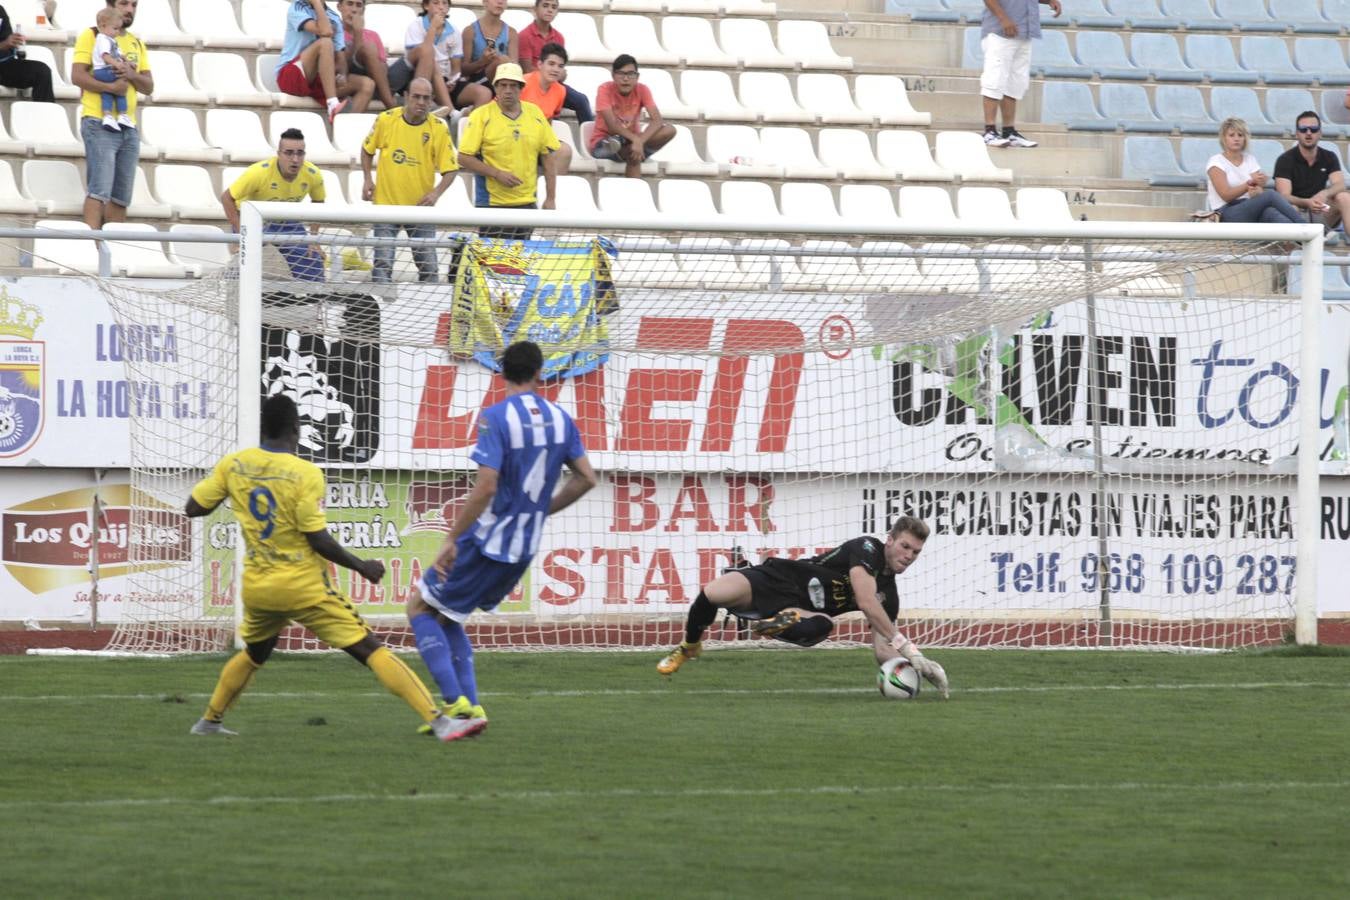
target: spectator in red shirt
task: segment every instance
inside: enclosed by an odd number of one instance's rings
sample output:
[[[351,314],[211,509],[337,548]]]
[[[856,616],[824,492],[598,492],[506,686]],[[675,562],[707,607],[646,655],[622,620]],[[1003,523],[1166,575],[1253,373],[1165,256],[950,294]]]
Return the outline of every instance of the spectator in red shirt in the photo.
[[[546,44],[565,46],[565,36],[551,24],[559,11],[559,0],[535,0],[533,22],[519,32],[519,50],[521,67],[528,74],[534,71]],[[564,84],[565,98],[562,107],[571,111],[575,114],[579,123],[593,121],[595,117],[589,100],[586,95]]]
[[[597,114],[590,149],[593,157],[625,162],[625,177],[640,177],[642,163],[676,136],[674,126],[665,123],[649,89],[638,82],[639,70],[635,57],[623,53],[613,61],[613,81],[603,84],[598,89],[596,107]],[[642,114],[645,109],[647,116],[646,128],[642,124]]]
[[[387,110],[400,105],[395,101],[394,94],[402,92],[407,86],[406,80],[399,84],[391,84],[384,41],[378,33],[364,27],[365,0],[339,0],[338,4],[349,56],[349,73],[368,77],[374,82],[376,95]]]
[[[543,46],[535,70],[525,76],[525,84],[521,93],[521,100],[536,105],[548,120],[553,120],[563,106],[566,90],[561,80],[566,74],[565,65],[568,59],[566,51],[560,44],[548,43]],[[556,158],[556,169],[558,174],[565,174],[569,169],[573,150],[566,141],[562,141],[560,148],[553,154]]]

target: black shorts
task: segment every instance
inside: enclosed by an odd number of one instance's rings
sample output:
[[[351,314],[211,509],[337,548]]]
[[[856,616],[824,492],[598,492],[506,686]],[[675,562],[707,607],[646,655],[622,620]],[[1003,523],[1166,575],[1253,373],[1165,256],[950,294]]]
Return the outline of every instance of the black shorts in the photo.
[[[831,591],[830,581],[839,581],[839,575],[802,561],[771,558],[763,563],[748,568],[736,570],[750,581],[752,593],[752,610],[736,613],[743,618],[752,619],[769,618],[784,609],[794,608],[814,612],[824,612],[833,616],[856,610],[856,605],[841,610],[828,600]],[[882,594],[882,606],[890,619],[894,620],[898,614],[898,599]],[[822,592],[819,601],[813,603],[813,592]]]

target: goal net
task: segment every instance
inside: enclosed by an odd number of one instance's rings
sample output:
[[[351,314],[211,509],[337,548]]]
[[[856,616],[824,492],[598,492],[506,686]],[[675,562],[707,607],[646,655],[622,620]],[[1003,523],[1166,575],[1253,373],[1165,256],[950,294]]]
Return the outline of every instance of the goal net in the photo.
[[[172,321],[179,343],[176,383],[210,385],[194,397],[171,395],[172,409],[134,409],[133,527],[193,529],[191,559],[165,558],[150,541],[134,548],[132,585],[114,650],[221,650],[233,641],[240,564],[232,510],[186,524],[180,513],[191,486],[224,454],[256,442],[259,400],[278,391],[296,398],[302,417],[301,453],[326,471],[328,528],[345,548],[388,564],[380,586],[334,566],[333,579],[391,644],[413,647],[403,612],[407,596],[445,536],[472,484],[478,412],[503,396],[494,358],[509,341],[533,339],[546,350],[547,395],[575,416],[601,486],[549,522],[529,573],[497,609],[469,622],[478,647],[626,648],[674,643],[699,587],[733,565],[816,554],[860,534],[883,535],[898,516],[918,516],[933,531],[920,558],[899,580],[901,628],[923,646],[1233,648],[1312,638],[1316,513],[1317,396],[1297,387],[1318,370],[1316,326],[1303,310],[1318,310],[1321,247],[1307,228],[1077,223],[1054,232],[1017,227],[860,230],[814,223],[699,224],[490,211],[471,223],[433,210],[399,213],[436,231],[429,242],[371,237],[371,225],[390,210],[250,205],[239,267],[161,294],[108,286],[117,316],[128,324]],[[1289,239],[1303,239],[1309,287],[1290,291]],[[744,623],[732,617],[716,622],[709,639],[751,645]],[[311,236],[263,235],[270,223],[299,212]],[[839,620],[833,638],[848,644],[868,638],[857,615]],[[490,239],[476,232],[485,223],[533,230]],[[316,646],[297,630],[282,648]]]

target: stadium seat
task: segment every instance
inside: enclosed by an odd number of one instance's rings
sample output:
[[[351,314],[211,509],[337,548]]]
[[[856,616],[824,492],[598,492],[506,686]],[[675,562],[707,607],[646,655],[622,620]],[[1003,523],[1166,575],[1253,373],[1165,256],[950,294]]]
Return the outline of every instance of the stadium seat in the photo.
[[[603,64],[607,69],[618,54],[604,44],[596,27],[595,20],[589,15],[578,12],[559,12],[553,24],[560,32],[567,36],[567,48],[570,62]]]
[[[881,165],[896,170],[905,181],[954,181],[955,173],[935,162],[923,132],[902,130],[884,130],[877,133],[877,159]]]
[[[712,17],[724,13],[728,15],[747,14],[770,14],[754,8],[757,6],[773,10],[776,4],[771,3],[763,3],[759,0],[730,0],[726,3],[719,0],[665,0],[663,7],[669,13]],[[625,0],[610,0],[611,8],[615,2],[625,2]],[[602,3],[606,0],[592,0],[592,2]],[[531,2],[531,0],[522,0],[522,2]]]
[[[790,290],[829,290],[853,291],[858,289],[860,280],[858,262],[854,256],[846,254],[851,248],[847,242],[809,239],[803,241],[797,253],[781,252],[775,255],[775,261],[779,267],[784,288]],[[784,246],[783,251],[790,249]]]
[[[1317,80],[1323,85],[1350,85],[1350,68],[1347,64],[1345,54],[1337,40],[1333,38],[1321,38],[1299,37],[1294,40],[1293,58],[1296,66],[1305,76],[1307,80]]]
[[[1123,29],[1126,25],[1125,20],[1108,9],[1102,0],[1076,0],[1065,12],[1063,18],[1069,18],[1073,25],[1081,29]]]
[[[1325,17],[1318,3],[1310,3],[1305,0],[1269,0],[1269,13],[1272,20],[1290,25],[1295,33],[1312,34],[1339,34],[1339,26]]]
[[[1288,47],[1283,38],[1274,36],[1249,36],[1241,37],[1239,44],[1239,60],[1241,65],[1252,72],[1259,75],[1266,84],[1307,84],[1308,76],[1296,68],[1290,55]]]
[[[186,33],[179,26],[170,7],[170,0],[139,0],[135,14],[134,33],[144,41],[147,46],[160,46],[192,48],[196,46],[199,36],[194,33]],[[92,24],[92,17],[87,20]]]
[[[124,241],[113,239],[106,241],[111,260],[111,273],[115,276],[138,278],[183,278],[192,274],[191,269],[169,260],[165,254],[165,243],[131,240],[132,236],[139,234],[160,234],[159,230],[150,224],[122,222],[118,223],[105,223],[103,231],[124,233],[129,237]]]
[[[709,182],[703,179],[688,179],[664,178],[657,183],[657,205],[662,215],[682,219],[701,220],[714,219],[720,215],[713,199]]]
[[[1210,102],[1212,110],[1223,112],[1222,118],[1234,116],[1244,120],[1253,136],[1281,136],[1287,127],[1292,128],[1292,122],[1287,126],[1271,122],[1262,108],[1256,91],[1249,87],[1231,86],[1216,86],[1211,89]]]
[[[571,214],[595,214],[599,212],[589,181],[581,176],[573,175],[562,175],[557,178],[555,193],[556,209]],[[465,193],[461,187],[460,194]]]
[[[604,20],[604,44],[610,48],[619,48],[635,57],[642,68],[662,66],[678,66],[682,60],[679,54],[664,47],[658,38],[651,18],[643,15],[605,15]],[[559,26],[561,32],[570,37],[570,32]]]
[[[826,166],[836,170],[847,180],[889,180],[898,177],[897,170],[880,164],[873,152],[868,134],[864,131],[852,129],[826,128],[818,132],[820,161]]]
[[[796,84],[797,98],[801,107],[824,124],[846,124],[871,125],[875,119],[874,115],[858,108],[845,78],[837,74],[819,73],[802,73],[797,76]]]
[[[1011,182],[1013,177],[1012,170],[994,165],[981,135],[974,132],[963,132],[943,131],[938,133],[935,140],[934,157],[938,166],[956,174],[964,181],[978,181]]]
[[[1179,156],[1179,167],[1184,174],[1193,177],[1201,186],[1208,181],[1206,166],[1208,160],[1220,151],[1217,139],[1193,138],[1182,138]]]
[[[800,182],[798,183],[784,183],[779,192],[779,200],[784,217],[798,222],[832,222],[840,219],[840,215],[829,186],[819,182]]]
[[[717,177],[722,167],[715,163],[706,161],[699,155],[690,129],[682,125],[675,125],[675,136],[660,151],[656,159],[661,172],[666,176]]]
[[[983,0],[943,0],[943,4],[949,12],[959,17],[960,21],[979,24],[985,8]],[[953,18],[944,21],[956,21],[959,19]]]
[[[839,204],[841,216],[850,223],[896,225],[898,221],[893,193],[889,188],[879,185],[845,185],[840,188]]]
[[[14,23],[22,23],[31,42],[49,42],[64,44],[71,39],[74,30],[86,24],[78,19],[71,19],[72,24],[69,29],[50,20],[42,24],[37,24],[39,14],[46,19],[46,13],[42,0],[9,0],[5,5]]]
[[[1076,38],[1076,56],[1079,61],[1102,79],[1133,80],[1147,80],[1148,72],[1140,68],[1130,59],[1120,34],[1114,31],[1079,31]]]
[[[470,195],[472,190],[472,177],[461,174],[439,198],[436,205],[436,209],[471,214],[475,207]],[[357,200],[361,200],[358,195]]]
[[[723,215],[739,219],[776,219],[781,216],[774,193],[770,186],[762,182],[744,181],[746,182],[725,182],[721,185],[719,206]]]
[[[1171,132],[1171,123],[1161,120],[1154,111],[1143,86],[1136,84],[1123,84],[1104,82],[1100,85],[1100,104],[1103,115],[1127,132]]]
[[[79,240],[36,237],[33,242],[33,268],[37,270],[58,271],[74,273],[98,274],[100,269],[98,242],[87,239]],[[79,233],[87,233],[91,229],[81,221],[55,220],[38,220],[34,227],[41,229]]]
[[[583,153],[578,147],[578,140],[574,134],[571,125],[565,120],[556,119],[551,121],[552,129],[562,144],[566,144],[573,151],[568,171],[574,173],[586,172],[592,173],[598,170],[597,162],[587,153]],[[346,116],[339,116],[335,122],[339,122]]]
[[[5,128],[3,122],[3,108],[0,108],[0,153],[24,156],[28,154],[30,149],[30,142],[15,140]]]
[[[143,169],[137,168],[133,185],[133,192],[130,205],[127,211],[127,216],[133,220],[137,220],[150,218],[157,219],[165,219],[173,217],[173,208],[168,204],[160,202],[152,193]]]
[[[276,81],[276,67],[280,54],[269,53],[260,55],[255,59],[254,66],[257,87],[270,93],[273,104],[281,108],[312,110],[320,108],[317,102],[308,96],[302,97],[284,93],[280,91]]]
[[[899,188],[899,217],[906,224],[926,225],[939,224],[957,224],[957,218],[947,189],[929,186],[907,186]]]
[[[332,126],[333,138],[332,142],[335,148],[349,156],[351,165],[360,165],[361,146],[372,128],[376,117],[375,113],[343,113],[334,119]]]
[[[270,108],[274,105],[271,93],[256,87],[241,55],[237,53],[221,52],[196,52],[192,59],[192,80],[198,88],[208,93],[216,106],[244,106]]]
[[[229,163],[251,163],[274,156],[274,145],[270,144],[264,134],[262,124],[257,114],[251,110],[213,108],[206,111],[206,139],[210,144],[220,147]]]
[[[256,37],[243,33],[235,16],[234,4],[221,4],[205,2],[179,2],[179,25],[185,34],[200,36],[202,47],[208,49],[263,50],[267,41],[262,35],[280,35],[285,33],[285,14],[279,5],[275,5],[275,26]]]
[[[1127,296],[1143,296],[1158,297],[1181,296],[1182,292],[1180,284],[1173,277],[1156,274],[1156,265],[1145,261],[1124,260],[1112,261],[1104,257],[1100,264],[1103,281],[1118,281],[1109,292]],[[1138,246],[1104,245],[1100,252],[1106,257],[1113,253],[1138,252]]]
[[[194,86],[187,73],[182,56],[176,51],[150,49],[148,53],[148,59],[155,81],[154,104],[162,105],[207,106],[210,101],[210,94]]]
[[[1158,4],[1158,0],[1107,0],[1107,5],[1112,14],[1123,18],[1133,30],[1144,29],[1165,29],[1172,30],[1178,28],[1181,24],[1180,20],[1163,16]]]
[[[783,178],[782,166],[770,161],[760,145],[759,133],[754,128],[743,125],[712,125],[707,128],[705,138],[709,160],[720,165],[728,166],[727,173],[731,178]]]
[[[958,293],[985,294],[988,278],[982,275],[980,263],[973,259],[956,257],[953,252],[970,252],[968,245],[931,242],[919,247],[920,253],[918,257],[919,269],[930,287],[944,293]]]
[[[1137,67],[1148,72],[1157,82],[1201,82],[1204,74],[1191,67],[1182,55],[1178,39],[1170,34],[1154,34],[1135,31],[1131,36],[1130,57]]]
[[[768,68],[793,69],[797,60],[782,53],[775,44],[767,24],[757,19],[723,18],[718,25],[719,45],[736,55],[742,66],[750,68]]]
[[[388,52],[397,55],[404,54],[404,36],[409,25],[417,15],[416,11],[408,6],[396,3],[367,3],[365,10],[365,22],[366,28],[377,32],[382,39]],[[244,0],[246,11],[249,4],[260,4],[275,11],[275,4],[268,0]],[[576,10],[578,5],[569,3],[569,9]],[[245,28],[255,34],[251,29],[247,29],[248,19],[245,15]]]
[[[190,162],[221,163],[225,157],[220,148],[209,145],[203,137],[196,114],[192,110],[168,106],[149,106],[138,112],[141,130],[141,159],[160,158],[173,161]]]
[[[646,180],[620,177],[601,177],[597,183],[597,205],[600,211],[610,215],[641,216],[654,218],[660,215],[654,201],[651,188]]]
[[[1284,32],[1288,25],[1284,22],[1275,20],[1267,10],[1265,0],[1214,0],[1214,10],[1217,17],[1235,25],[1241,32]]]
[[[1031,67],[1033,72],[1045,78],[1063,78],[1067,77],[1084,78],[1092,77],[1093,71],[1090,66],[1081,64],[1074,56],[1068,42],[1066,33],[1062,31],[1043,30],[1041,39],[1032,58]]]
[[[569,62],[567,69],[567,85],[587,96],[593,104],[597,95],[599,86],[611,80],[611,72],[609,68],[591,65],[574,65]],[[652,73],[645,71],[641,73],[643,83],[647,83]]]
[[[672,52],[680,55],[685,66],[702,66],[718,68],[735,68],[739,62],[735,56],[725,51],[719,46],[710,19],[690,16],[668,16],[661,20],[661,36],[663,45]]]
[[[1190,34],[1185,37],[1184,50],[1186,62],[1191,68],[1201,72],[1213,82],[1236,83],[1255,83],[1259,81],[1259,74],[1242,68],[1238,61],[1229,37],[1223,35],[1201,34]]]
[[[282,50],[285,28],[285,12],[272,0],[240,0],[239,7],[243,33],[254,37],[261,43],[262,49],[273,52]],[[365,11],[366,28],[380,31],[371,18],[377,4],[367,4]]]
[[[503,11],[502,16],[503,21],[518,32],[529,26],[533,21],[533,15],[529,11],[522,9],[508,9]],[[617,12],[622,12],[622,10],[611,10]]]
[[[942,285],[925,276],[918,266],[915,249],[908,244],[893,240],[868,240],[862,246],[871,252],[858,258],[858,263],[861,274],[860,287],[865,290],[873,290],[886,293],[905,292],[938,293],[942,291]],[[897,316],[904,313],[890,313]]]
[[[725,72],[709,70],[684,70],[680,75],[680,96],[686,106],[699,110],[704,120],[712,122],[740,122],[755,121],[759,115],[756,111],[745,108],[736,98],[729,75]]]
[[[223,219],[224,215],[219,196],[211,177],[205,168],[197,165],[175,164],[161,164],[153,167],[155,194],[169,202],[176,216],[182,219]]]
[[[1204,99],[1199,89],[1193,85],[1171,84],[1159,84],[1155,89],[1154,98],[1159,118],[1184,134],[1217,134],[1218,124],[1206,109]]]
[[[854,89],[857,107],[876,117],[879,125],[908,125],[927,126],[932,124],[932,113],[916,111],[909,100],[903,79],[892,75],[858,75],[855,80]]]
[[[1320,102],[1313,109],[1319,109],[1324,123],[1331,123],[1343,129],[1350,128],[1350,110],[1345,109],[1344,102],[1345,91],[1339,88],[1320,91]]]
[[[777,46],[782,55],[797,60],[803,69],[850,69],[854,66],[852,58],[838,54],[832,45],[824,25],[818,21],[780,20],[777,24]]]
[[[1287,148],[1281,141],[1266,139],[1255,139],[1250,142],[1248,149],[1257,160],[1262,170],[1269,175],[1273,175],[1275,161]]]
[[[1210,0],[1160,0],[1160,10],[1165,17],[1179,19],[1187,30],[1230,31],[1234,25],[1232,21],[1220,18],[1215,12]]]
[[[1075,82],[1049,81],[1043,85],[1042,120],[1049,123],[1062,123],[1075,130],[1112,131],[1116,129],[1116,120],[1105,117],[1098,108],[1089,85]]]
[[[1179,167],[1171,142],[1168,138],[1151,136],[1129,136],[1125,138],[1121,177],[1126,179],[1143,180],[1154,186],[1193,187],[1200,183],[1200,178]],[[1217,142],[1212,145],[1217,153]]]
[[[678,244],[681,268],[691,277],[695,277],[702,287],[709,290],[760,289],[769,285],[773,267],[771,256],[729,252],[735,246],[734,242],[701,236],[683,238]],[[724,247],[728,252],[707,252],[718,245]]]
[[[1305,111],[1316,110],[1316,104],[1311,91],[1303,88],[1268,88],[1265,93],[1265,105],[1268,117],[1274,123],[1283,127],[1285,132],[1296,136],[1295,128],[1298,115]],[[1322,122],[1324,137],[1341,137],[1344,131],[1343,127],[1331,122]]]
[[[962,33],[962,47],[961,68],[974,71],[980,71],[983,67],[983,50],[981,29],[977,26],[973,26],[964,29]]]
[[[53,94],[59,100],[77,100],[81,95],[81,91],[68,81],[69,64],[64,66],[58,63],[52,48],[33,42],[26,44],[27,60],[45,63],[51,69]],[[64,56],[68,59],[74,51],[67,51]]]
[[[1073,223],[1075,219],[1069,207],[1064,192],[1056,188],[1042,187],[1025,187],[1017,189],[1015,203],[1017,221],[1026,224],[1054,226],[1060,226]]]
[[[799,106],[793,95],[791,85],[784,74],[776,72],[741,72],[738,78],[739,98],[742,106],[758,114],[760,120],[767,123],[798,123],[811,124],[816,121],[815,115]]]
[[[594,122],[582,123],[580,130],[580,145],[574,148],[582,159],[589,162],[596,171],[601,173],[620,174],[625,170],[625,164],[615,160],[596,160],[590,154],[589,149],[593,138]],[[659,162],[655,160],[642,162],[640,170],[643,175],[655,175],[659,173]],[[461,119],[461,129],[467,119]]]
[[[31,197],[25,196],[20,190],[9,162],[4,160],[0,160],[0,212],[9,215],[36,216],[40,211],[38,202]]]
[[[448,20],[457,33],[462,35],[467,28],[473,24],[477,17],[477,13],[473,9],[468,6],[452,7],[449,12]]]
[[[166,254],[170,260],[182,266],[193,275],[198,277],[216,270],[223,268],[229,264],[232,256],[228,244],[221,242],[171,241],[167,246]],[[170,226],[169,231],[173,234],[184,236],[198,235],[207,236],[225,235],[225,231],[215,226],[177,223]]]
[[[988,187],[963,186],[957,190],[956,209],[958,218],[969,223],[1001,225],[1012,224],[1016,222],[1007,192],[1000,188]]]
[[[653,236],[635,239],[629,243],[639,245],[635,247],[626,246],[613,258],[612,273],[616,287],[620,289],[692,288],[699,286],[699,279],[694,275],[686,274],[676,253],[676,246],[663,237]]]
[[[323,180],[325,196],[324,203],[334,206],[345,206],[367,202],[362,200],[364,173],[358,170],[354,173],[360,177],[350,179],[351,183],[355,185],[354,196],[350,203],[343,188],[341,176],[331,169],[320,169]]]
[[[1338,300],[1342,302],[1350,298],[1350,289],[1345,280],[1345,267],[1333,265],[1327,265],[1322,268],[1324,297],[1329,300]],[[1303,281],[1303,266],[1299,265],[1289,265],[1289,274],[1287,292],[1291,295],[1297,295],[1301,293]]]
[[[641,76],[642,83],[646,85],[651,92],[653,100],[662,114],[664,119],[695,120],[699,118],[699,110],[682,102],[676,90],[674,80],[668,70],[652,68],[643,70]],[[610,80],[610,73],[604,72],[604,81]],[[572,79],[569,73],[568,84],[572,85]],[[594,100],[595,94],[587,94]]]
[[[34,157],[57,156],[83,158],[86,152],[83,143],[72,130],[70,114],[65,106],[54,103],[27,101],[14,101],[9,108],[9,131],[15,140],[27,144]]]
[[[276,110],[271,113],[268,120],[268,146],[273,149],[279,146],[281,133],[290,128],[298,128],[305,137],[306,161],[319,166],[332,165],[349,165],[351,155],[334,147],[329,140],[326,123],[318,112],[287,110]]]

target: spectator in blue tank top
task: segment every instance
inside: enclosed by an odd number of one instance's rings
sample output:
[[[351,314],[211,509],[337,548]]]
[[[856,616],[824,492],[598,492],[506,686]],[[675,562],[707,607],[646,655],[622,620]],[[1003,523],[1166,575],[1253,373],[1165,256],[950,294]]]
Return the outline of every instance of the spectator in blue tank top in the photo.
[[[463,80],[470,84],[494,85],[497,66],[506,63],[518,64],[519,48],[519,33],[503,21],[502,16],[507,4],[505,0],[483,0],[484,13],[474,23],[465,29],[463,37],[464,55],[461,70]]]

